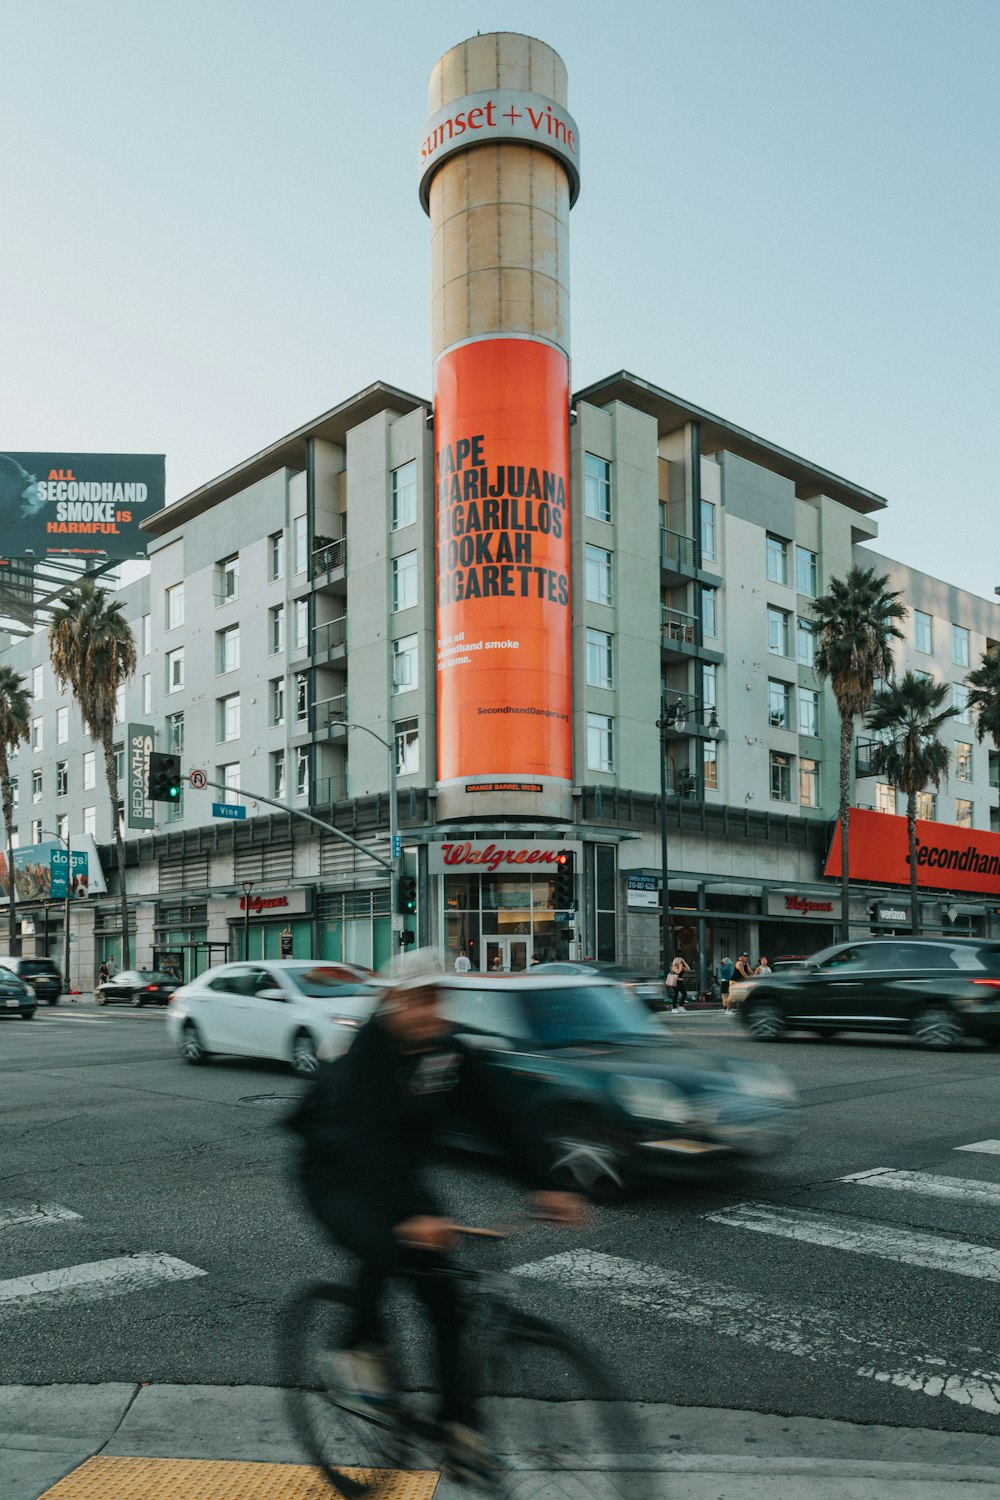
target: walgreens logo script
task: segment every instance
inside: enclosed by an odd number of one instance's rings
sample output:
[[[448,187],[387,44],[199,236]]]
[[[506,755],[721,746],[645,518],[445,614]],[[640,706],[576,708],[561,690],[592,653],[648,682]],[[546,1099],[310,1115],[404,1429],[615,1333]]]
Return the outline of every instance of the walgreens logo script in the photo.
[[[249,907],[251,911],[256,912],[267,909],[286,907],[290,904],[286,895],[271,897],[249,897]],[[240,899],[240,911],[246,911],[248,902],[247,897],[243,895]]]
[[[791,895],[785,897],[785,910],[796,911],[804,914],[812,912],[833,912],[833,901],[816,901],[798,896]]]
[[[442,848],[443,861],[447,866],[462,865],[485,865],[491,872],[505,864],[517,865],[528,864],[556,864],[558,850],[542,850],[528,846],[497,846],[491,843],[480,849],[468,842],[462,843],[443,843]]]

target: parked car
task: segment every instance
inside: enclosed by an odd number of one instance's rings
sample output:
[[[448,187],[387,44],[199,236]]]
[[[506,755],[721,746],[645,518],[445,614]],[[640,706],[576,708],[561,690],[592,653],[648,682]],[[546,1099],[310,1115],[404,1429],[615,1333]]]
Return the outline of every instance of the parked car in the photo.
[[[555,960],[534,965],[527,971],[531,974],[590,975],[610,980],[621,984],[652,1011],[663,1011],[667,1009],[666,991],[663,980],[641,975],[629,968],[607,962],[583,960]]]
[[[179,986],[178,982],[164,971],[134,969],[121,972],[97,985],[94,992],[97,1005],[119,1002],[126,1002],[137,1008],[146,1005],[166,1005]]]
[[[556,1179],[597,1196],[611,1196],[630,1181],[776,1150],[789,1138],[796,1095],[780,1072],[701,1050],[673,1038],[642,1004],[612,981],[590,976],[540,974],[536,971],[499,980],[469,975],[442,977],[444,1012],[468,1045],[477,1049],[497,1076],[510,1113],[534,1123]],[[451,1144],[470,1149],[490,1150],[472,1121],[454,1120],[446,1138]]]
[[[775,1041],[791,1029],[807,1029],[827,1036],[843,1030],[910,1034],[922,1047],[946,1049],[969,1037],[979,1037],[994,1046],[1000,1045],[1000,943],[981,939],[920,938],[899,936],[838,944],[818,952],[799,969],[758,977],[749,984],[739,1012],[751,1035],[761,1041]]]
[[[20,1017],[27,1020],[34,1016],[38,1002],[36,993],[29,983],[19,977],[4,965],[0,970],[0,1017]]]
[[[63,991],[61,971],[52,959],[43,956],[31,957],[14,957],[0,956],[0,965],[9,970],[27,983],[33,990],[38,1000],[50,1005],[56,1005]]]
[[[230,963],[210,970],[174,992],[167,1013],[168,1029],[185,1062],[200,1065],[215,1053],[269,1058],[288,1062],[301,1077],[315,1073],[321,1048],[325,1057],[342,1051],[376,1004],[382,988],[347,971],[350,966],[319,960],[275,960],[262,963]]]

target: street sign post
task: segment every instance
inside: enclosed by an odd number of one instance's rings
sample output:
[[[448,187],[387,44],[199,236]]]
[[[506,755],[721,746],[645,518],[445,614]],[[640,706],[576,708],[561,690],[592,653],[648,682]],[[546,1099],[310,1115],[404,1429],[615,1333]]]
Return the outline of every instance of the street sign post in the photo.
[[[247,815],[246,807],[241,805],[213,802],[212,807],[213,816],[220,819],[237,820],[245,820]]]

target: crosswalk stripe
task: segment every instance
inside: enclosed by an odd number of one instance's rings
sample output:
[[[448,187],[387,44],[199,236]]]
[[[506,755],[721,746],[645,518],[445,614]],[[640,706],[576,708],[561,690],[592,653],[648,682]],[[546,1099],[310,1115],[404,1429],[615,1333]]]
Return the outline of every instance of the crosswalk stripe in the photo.
[[[1000,1140],[985,1140],[979,1142],[963,1145],[955,1148],[955,1150],[979,1153],[1000,1155]]]
[[[21,1311],[99,1300],[145,1290],[158,1284],[204,1276],[207,1272],[168,1255],[152,1252],[133,1254],[0,1281],[0,1316]]]
[[[28,1204],[0,1206],[0,1230],[13,1226],[32,1225],[61,1221],[81,1219],[79,1214],[67,1208],[53,1204]]]
[[[977,1244],[911,1230],[895,1225],[880,1225],[842,1215],[827,1215],[811,1210],[779,1208],[763,1203],[748,1202],[704,1216],[708,1222],[806,1242],[834,1249],[851,1251],[921,1268],[947,1271],[977,1279],[1000,1280],[1000,1251]]]
[[[731,1338],[778,1353],[849,1369],[853,1375],[931,1397],[940,1397],[986,1412],[1000,1414],[1000,1357],[975,1349],[967,1352],[974,1362],[963,1368],[921,1346],[854,1333],[838,1313],[817,1306],[778,1302],[774,1298],[665,1268],[588,1250],[572,1250],[517,1267],[515,1275],[560,1285],[575,1294],[583,1291],[605,1294],[620,1305],[704,1329],[711,1335]]]
[[[877,1168],[867,1171],[848,1175],[838,1180],[843,1182],[909,1192],[924,1196],[953,1199],[996,1207],[1000,1204],[1000,1184],[907,1170],[883,1168]]]

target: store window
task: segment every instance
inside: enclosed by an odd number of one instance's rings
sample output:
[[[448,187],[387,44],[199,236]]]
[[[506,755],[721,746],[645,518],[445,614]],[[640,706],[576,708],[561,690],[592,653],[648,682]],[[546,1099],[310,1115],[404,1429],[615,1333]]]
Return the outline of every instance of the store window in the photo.
[[[392,530],[398,530],[416,521],[417,464],[414,459],[392,471]]]
[[[585,513],[589,518],[604,522],[611,522],[611,463],[589,452],[585,454],[584,481]]]

